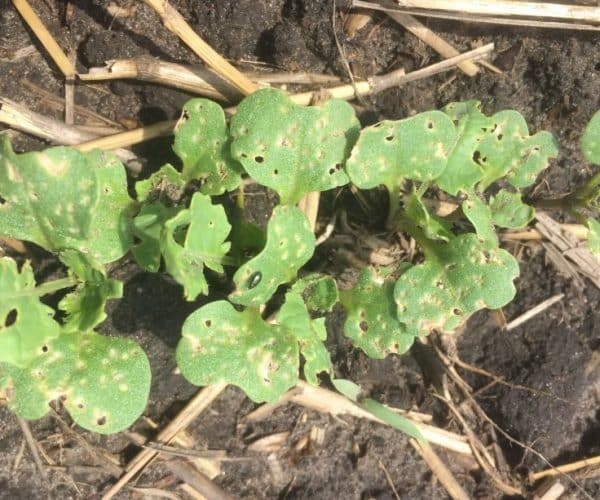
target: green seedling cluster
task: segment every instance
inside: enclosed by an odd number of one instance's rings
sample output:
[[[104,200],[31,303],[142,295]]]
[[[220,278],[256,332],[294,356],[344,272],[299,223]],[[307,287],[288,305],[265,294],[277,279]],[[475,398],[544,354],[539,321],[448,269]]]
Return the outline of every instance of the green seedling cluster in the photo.
[[[18,415],[31,419],[42,417],[57,398],[81,427],[108,434],[126,428],[145,410],[151,377],[147,356],[133,340],[103,336],[93,330],[106,318],[105,302],[122,297],[122,283],[110,277],[107,266],[129,253],[148,272],[166,272],[183,287],[182,296],[191,301],[211,294],[210,275],[231,276],[229,297],[202,305],[186,319],[175,357],[184,377],[200,386],[224,381],[241,387],[254,401],[274,401],[302,377],[316,385],[322,373],[334,374],[326,344],[325,316],[339,303],[346,313],[345,335],[371,358],[407,352],[415,338],[437,331],[452,332],[481,308],[501,308],[513,298],[519,269],[516,260],[500,247],[496,229],[525,227],[534,217],[534,208],[522,201],[520,189],[530,186],[558,152],[553,137],[544,131],[531,135],[521,115],[509,110],[487,117],[474,101],[450,104],[441,110],[422,113],[403,120],[382,122],[362,129],[350,104],[335,99],[313,107],[296,106],[283,92],[263,89],[241,101],[228,126],[222,107],[203,98],[187,103],[175,131],[174,149],[182,169],[168,164],[135,185],[136,200],[128,195],[125,169],[113,155],[98,151],[83,153],[63,146],[36,153],[14,154],[7,137],[0,139],[0,235],[31,242],[55,254],[65,266],[65,276],[37,285],[30,265],[6,257],[0,258],[0,398]],[[393,266],[363,269],[353,288],[339,290],[333,277],[306,272],[317,242],[306,217],[296,205],[306,194],[342,187],[351,183],[362,189],[386,188],[390,198],[387,229],[408,234],[420,245],[420,263],[400,262]],[[245,176],[276,192],[281,203],[275,207],[264,231],[246,220],[240,207],[227,208],[218,196],[238,189]],[[600,175],[595,175],[585,187],[560,201],[588,225],[590,249],[599,252]],[[596,115],[585,131],[582,142],[584,155],[591,163],[600,164],[600,116]],[[424,195],[455,199],[461,207],[453,214],[442,218],[429,209]],[[55,310],[39,299],[61,290],[63,295]],[[354,394],[356,387],[348,381],[338,381],[342,390]],[[382,411],[373,401],[361,399],[361,404]]]

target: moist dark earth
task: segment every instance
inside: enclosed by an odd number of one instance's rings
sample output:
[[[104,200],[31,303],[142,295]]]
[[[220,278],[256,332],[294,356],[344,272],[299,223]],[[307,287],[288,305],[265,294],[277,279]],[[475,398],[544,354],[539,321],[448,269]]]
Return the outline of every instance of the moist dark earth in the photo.
[[[534,243],[506,243],[506,248],[519,257],[522,271],[515,300],[503,310],[509,320],[555,294],[563,293],[565,299],[513,331],[502,332],[489,311],[476,314],[457,338],[458,354],[463,361],[504,378],[510,385],[489,384],[491,379],[458,369],[471,386],[476,400],[496,424],[516,439],[535,449],[554,465],[600,454],[600,292],[588,281],[583,289],[559,273],[547,260],[543,250]],[[198,448],[224,450],[236,460],[225,461],[215,482],[233,496],[247,498],[394,499],[387,472],[400,498],[447,498],[447,494],[403,434],[386,427],[348,418],[343,421],[292,405],[283,406],[259,423],[244,423],[243,417],[257,406],[231,386],[189,428]],[[504,72],[500,75],[486,70],[471,78],[455,70],[359,100],[355,105],[363,125],[438,108],[451,101],[477,99],[488,114],[510,107],[522,113],[533,131],[549,129],[559,141],[561,154],[539,178],[534,189],[536,197],[555,197],[579,187],[593,170],[583,160],[577,146],[582,130],[600,104],[600,34],[560,30],[523,29],[421,19],[462,51],[490,42],[497,44],[492,62]],[[407,72],[440,60],[434,52],[383,14],[377,14],[351,38],[343,29],[343,12],[325,0],[172,0],[172,4],[210,45],[244,70],[325,73],[349,80],[344,58],[355,77],[367,77],[403,67]],[[175,372],[174,350],[184,318],[200,304],[184,302],[181,288],[162,274],[146,274],[126,260],[110,272],[125,282],[124,299],[110,303],[108,320],[99,328],[104,334],[129,336],[146,348],[153,371],[153,386],[145,415],[164,427],[197,390]],[[32,5],[64,49],[74,53],[80,72],[113,59],[146,55],[178,63],[197,64],[199,59],[162,26],[156,14],[141,2],[31,0]],[[16,418],[0,406],[0,498],[94,498],[115,480],[52,414],[30,426],[52,462],[47,481],[39,476],[28,451],[17,461],[23,438]],[[432,414],[436,425],[460,433],[460,427],[444,405],[434,398],[418,361],[422,345],[405,355],[372,361],[343,338],[341,311],[334,312],[328,320],[328,343],[337,375],[360,383],[370,396],[385,404]],[[25,26],[9,1],[0,0],[0,95],[59,119],[61,114],[22,83],[24,79],[60,97],[64,89],[60,73]],[[77,85],[76,103],[118,122],[145,124],[177,117],[189,94],[132,80],[90,85]],[[471,497],[500,499],[502,495],[481,471],[474,470],[456,456],[435,448]],[[540,458],[504,438],[499,439],[503,454],[514,477],[548,467]],[[135,451],[125,433],[106,437],[72,429],[93,445],[129,459]],[[172,157],[169,139],[161,139],[133,148],[138,155],[150,157],[141,175],[145,176]],[[160,463],[150,465],[135,486],[173,489],[177,483]],[[574,477],[578,485],[562,480],[572,498],[600,497],[598,473]],[[282,447],[271,454],[248,451],[250,443],[276,432],[290,432]],[[11,133],[16,151],[41,150],[49,145],[24,134]],[[265,223],[272,201],[260,191],[252,207],[255,218]],[[31,251],[41,279],[57,267],[45,255]],[[136,7],[130,18],[114,18],[107,10],[108,4]],[[322,429],[324,438],[297,452],[298,445],[315,428]],[[358,228],[370,222],[364,212],[351,220]],[[31,55],[15,60],[17,51],[33,44]],[[140,420],[133,429],[151,435],[147,425]],[[125,488],[119,497],[136,498],[142,495]],[[489,425],[482,423],[476,432],[489,436]]]

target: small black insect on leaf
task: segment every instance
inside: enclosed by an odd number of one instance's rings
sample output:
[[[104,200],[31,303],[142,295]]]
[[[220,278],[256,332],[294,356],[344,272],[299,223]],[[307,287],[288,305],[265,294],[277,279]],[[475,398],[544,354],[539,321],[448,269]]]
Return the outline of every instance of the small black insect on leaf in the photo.
[[[262,274],[260,271],[256,271],[258,272],[255,272],[249,277],[247,281],[247,285],[248,289],[252,289],[256,287],[260,282],[262,278]]]

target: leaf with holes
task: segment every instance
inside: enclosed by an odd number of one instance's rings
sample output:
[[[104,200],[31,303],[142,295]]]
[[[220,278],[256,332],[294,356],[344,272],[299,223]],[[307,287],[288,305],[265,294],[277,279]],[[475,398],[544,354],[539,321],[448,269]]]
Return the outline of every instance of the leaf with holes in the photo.
[[[66,250],[60,254],[60,259],[69,267],[69,274],[77,278],[79,282],[76,289],[65,296],[59,303],[59,309],[66,312],[67,316],[63,324],[63,331],[89,331],[106,319],[105,307],[107,300],[121,298],[123,293],[123,285],[120,281],[107,278],[105,269],[88,257],[75,250]]]
[[[265,247],[258,255],[239,268],[233,277],[236,288],[229,297],[232,302],[243,305],[257,307],[267,302],[279,286],[290,281],[296,277],[297,272],[313,255],[315,244],[315,238],[310,228],[306,216],[295,206],[283,205],[275,207],[267,227],[267,239]]]
[[[585,128],[581,141],[581,147],[585,158],[590,162],[597,165],[600,165],[600,110],[594,114],[592,118]]]
[[[491,210],[493,223],[497,226],[510,229],[516,229],[526,226],[535,217],[535,208],[523,203],[519,193],[515,193],[502,189],[496,195],[491,197],[489,205]]]
[[[222,205],[212,205],[210,197],[196,192],[192,199],[189,209],[182,210],[174,217],[165,222],[161,238],[161,249],[165,262],[166,269],[173,278],[184,287],[186,298],[193,301],[198,295],[208,293],[208,285],[204,276],[204,270],[205,266],[217,272],[223,272],[222,262],[230,247],[230,243],[225,241],[231,229]],[[188,231],[183,231],[186,226]]]
[[[62,334],[48,343],[46,349],[38,354],[26,367],[18,368],[0,364],[0,394],[4,394],[11,409],[24,418],[41,418],[49,409],[48,403],[59,398],[75,422],[85,429],[104,434],[118,432],[130,426],[143,412],[149,395],[151,374],[149,363],[142,349],[134,342],[127,339],[106,337],[93,332],[75,332]]]
[[[519,188],[528,186],[534,182],[538,173],[547,167],[549,159],[557,156],[558,150],[554,139],[550,133],[542,131],[530,137],[526,122],[518,112],[511,110],[502,111],[490,117],[484,115],[480,110],[480,103],[476,101],[469,101],[448,104],[443,110],[456,124],[457,138],[445,169],[436,182],[444,190],[453,195],[457,195],[460,191],[469,192],[474,190],[477,185],[477,191],[483,191],[496,180],[505,177],[514,186]]]
[[[295,337],[299,344],[300,351],[305,361],[303,369],[307,381],[314,385],[318,385],[318,373],[332,373],[332,367],[328,352],[323,342],[327,339],[325,324],[325,318],[312,319],[303,296],[303,289],[306,284],[298,282],[286,295],[285,300],[276,317],[278,323],[287,328]]]
[[[166,221],[174,217],[181,209],[177,207],[168,207],[159,202],[155,203],[143,206],[137,216],[133,219],[132,230],[134,241],[131,251],[138,264],[145,270],[151,272],[155,272],[159,270],[161,259],[161,236]]]
[[[344,334],[351,339],[354,344],[365,352],[371,358],[383,358],[391,353],[401,354],[407,351],[412,345],[417,332],[412,332],[403,324],[398,321],[396,306],[394,299],[394,285],[397,277],[383,269],[379,272],[373,269],[366,268],[361,273],[358,280],[352,289],[340,292],[340,300],[346,312],[347,316],[344,326]]]
[[[310,313],[322,313],[331,312],[334,306],[339,301],[339,295],[337,285],[335,281],[332,277],[320,274],[311,274],[298,280],[294,285],[294,290],[301,294],[307,308]]]
[[[445,114],[439,111],[429,111],[406,119],[395,121],[384,121],[363,129],[346,164],[346,168],[351,181],[360,188],[365,189],[373,188],[379,185],[385,185],[391,194],[397,193],[405,179],[428,182],[437,178],[444,171],[456,137],[455,129],[451,119]]]
[[[14,154],[8,138],[0,138],[0,199],[5,200],[0,205],[0,234],[14,238],[33,242],[51,251],[77,249],[101,263],[113,262],[123,256],[128,250],[131,243],[130,220],[132,200],[128,196],[125,170],[123,166],[113,155],[97,150],[83,153],[73,149],[62,147],[49,148],[42,152]]]
[[[588,231],[588,235],[587,239],[588,245],[589,250],[597,256],[600,257],[600,222],[591,218],[587,218]]]
[[[243,169],[240,164],[231,157],[229,133],[223,109],[217,104],[207,99],[198,98],[188,101],[184,106],[182,115],[175,128],[174,152],[181,158],[183,165],[182,176],[186,181],[193,180],[201,180],[200,193],[211,195],[219,195],[226,191],[231,191],[238,187]]]
[[[148,178],[135,183],[135,189],[138,201],[143,203],[162,202],[168,202],[166,201],[177,202],[182,196],[186,184],[181,175],[171,164],[165,164]]]
[[[12,259],[3,256],[0,260],[0,362],[10,363],[18,367],[25,366],[38,355],[49,341],[59,335],[59,325],[53,320],[54,310],[40,302],[34,276],[29,262],[25,262],[19,272],[16,262]]]
[[[298,343],[292,334],[283,326],[270,324],[264,321],[257,310],[249,308],[239,312],[227,301],[216,301],[208,304],[195,311],[185,320],[182,331],[182,338],[177,347],[176,356],[178,365],[184,377],[195,385],[204,386],[220,382],[226,382],[238,386],[254,401],[275,401],[288,389],[295,385],[298,378]]]
[[[394,296],[397,308],[399,321],[404,324],[409,331],[424,335],[429,334],[434,328],[445,332],[451,332],[465,321],[474,312],[484,308],[497,309],[507,304],[515,295],[514,279],[519,275],[518,263],[509,253],[485,242],[481,242],[475,234],[467,233],[454,238],[448,243],[430,248],[426,255],[426,261],[422,264],[414,266],[400,276],[394,288]]]
[[[332,99],[320,106],[305,107],[297,105],[283,92],[275,89],[264,89],[251,94],[242,101],[231,121],[232,155],[257,182],[273,189],[278,193],[283,204],[293,204],[299,201],[304,194],[315,191],[323,191],[346,184],[348,180],[343,165],[358,134],[359,124],[352,107],[344,101]]]

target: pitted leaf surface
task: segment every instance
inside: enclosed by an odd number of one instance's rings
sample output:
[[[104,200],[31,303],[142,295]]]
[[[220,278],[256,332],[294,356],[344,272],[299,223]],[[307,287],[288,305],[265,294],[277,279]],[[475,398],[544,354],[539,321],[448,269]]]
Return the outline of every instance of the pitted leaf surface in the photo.
[[[279,285],[289,282],[296,277],[297,272],[313,255],[315,244],[315,238],[310,228],[306,217],[296,206],[280,205],[275,208],[267,227],[267,241],[263,250],[255,257],[239,268],[234,276],[235,290],[229,297],[232,302],[248,306],[258,306],[267,302]]]
[[[195,311],[184,322],[181,340],[178,345],[176,355],[178,365],[184,377],[195,385],[203,386],[219,382],[225,382],[239,386],[254,401],[275,401],[288,389],[296,384],[298,377],[298,343],[292,334],[284,326],[265,323],[257,310],[249,308],[239,312],[227,301],[216,301],[208,304]]]
[[[456,237],[448,243],[438,247],[435,254],[429,255],[424,263],[414,266],[401,275],[395,286],[394,295],[397,307],[399,321],[404,324],[409,331],[425,335],[436,329],[449,333],[459,326],[474,312],[484,308],[497,309],[507,304],[515,295],[514,279],[519,275],[519,269],[516,260],[506,251],[479,240],[476,234],[468,233]]]
[[[344,327],[345,335],[349,337],[355,345],[364,351],[370,358],[383,358],[391,353],[401,354],[407,351],[412,345],[416,334],[408,330],[405,325],[399,322],[394,297],[395,277],[381,275],[373,269],[366,268],[361,273],[357,282],[351,290],[340,291],[340,300],[347,314],[347,318]]]
[[[436,179],[444,170],[456,138],[456,132],[451,119],[445,114],[439,111],[431,111],[398,121],[384,121],[363,129],[346,164],[346,168],[351,181],[360,188],[367,189],[383,184],[392,192],[397,190],[405,179],[426,182]]]
[[[35,288],[36,284],[32,270],[29,262],[25,262],[19,272],[16,262],[12,259],[3,256],[0,260],[0,362],[9,363],[20,367],[26,365],[41,352],[46,344],[59,335],[60,329],[58,324],[53,320],[54,310],[41,302]]]
[[[0,394],[7,398],[9,407],[19,415],[26,419],[41,418],[49,409],[49,402],[60,398],[76,423],[88,430],[104,434],[119,432],[132,424],[144,410],[149,394],[151,376],[149,363],[142,349],[134,342],[128,339],[107,337],[91,332],[63,333],[47,345],[26,367],[18,368],[5,364],[0,365]]]
[[[477,190],[482,191],[495,181],[505,176],[514,187],[525,187],[533,183],[538,173],[546,167],[550,158],[557,156],[558,152],[555,142],[551,134],[542,131],[530,137],[525,119],[517,112],[510,110],[500,112],[490,117],[484,115],[480,110],[480,103],[475,101],[448,104],[443,110],[455,123],[457,132],[457,139],[445,170],[436,181],[442,189],[453,195],[457,195],[460,191],[471,192],[477,185]]]
[[[491,210],[493,223],[500,227],[511,229],[516,229],[526,226],[535,217],[535,211],[533,207],[525,204],[521,201],[521,194],[515,193],[502,189],[496,195],[491,197],[489,206]]]
[[[226,191],[234,190],[240,183],[243,170],[240,164],[231,157],[229,133],[223,109],[216,103],[207,99],[199,98],[188,101],[184,106],[182,115],[175,128],[174,152],[181,158],[183,164],[182,177],[187,181],[195,179],[203,181],[199,192],[209,195],[219,195]]]
[[[242,101],[231,121],[232,155],[256,181],[277,191],[283,204],[292,204],[298,202],[304,194],[315,191],[322,191],[346,184],[348,180],[343,165],[358,134],[359,124],[353,109],[347,102],[333,99],[320,106],[305,107],[297,105],[283,92],[273,89],[264,89],[251,94]]]
[[[51,251],[57,251],[74,248],[102,263],[115,261],[127,252],[131,243],[130,224],[131,200],[127,193],[126,174],[123,166],[113,155],[96,150],[84,153],[70,148],[61,147],[49,148],[42,152],[15,154],[8,139],[0,137],[0,197],[4,202],[0,204],[0,233],[13,238],[33,242]]]
[[[339,298],[337,285],[334,279],[330,276],[319,274],[311,274],[298,280],[294,285],[293,289],[301,294],[309,313],[322,313],[331,312],[334,306],[338,302]]]
[[[161,240],[161,248],[167,270],[175,280],[183,286],[187,300],[193,300],[200,294],[208,294],[208,285],[204,276],[204,270],[205,266],[217,272],[223,272],[222,260],[230,248],[230,243],[225,242],[231,228],[228,222],[224,209],[221,205],[213,205],[209,196],[195,192],[189,209],[184,209],[165,223]],[[187,225],[187,230],[184,236],[184,229]]]

